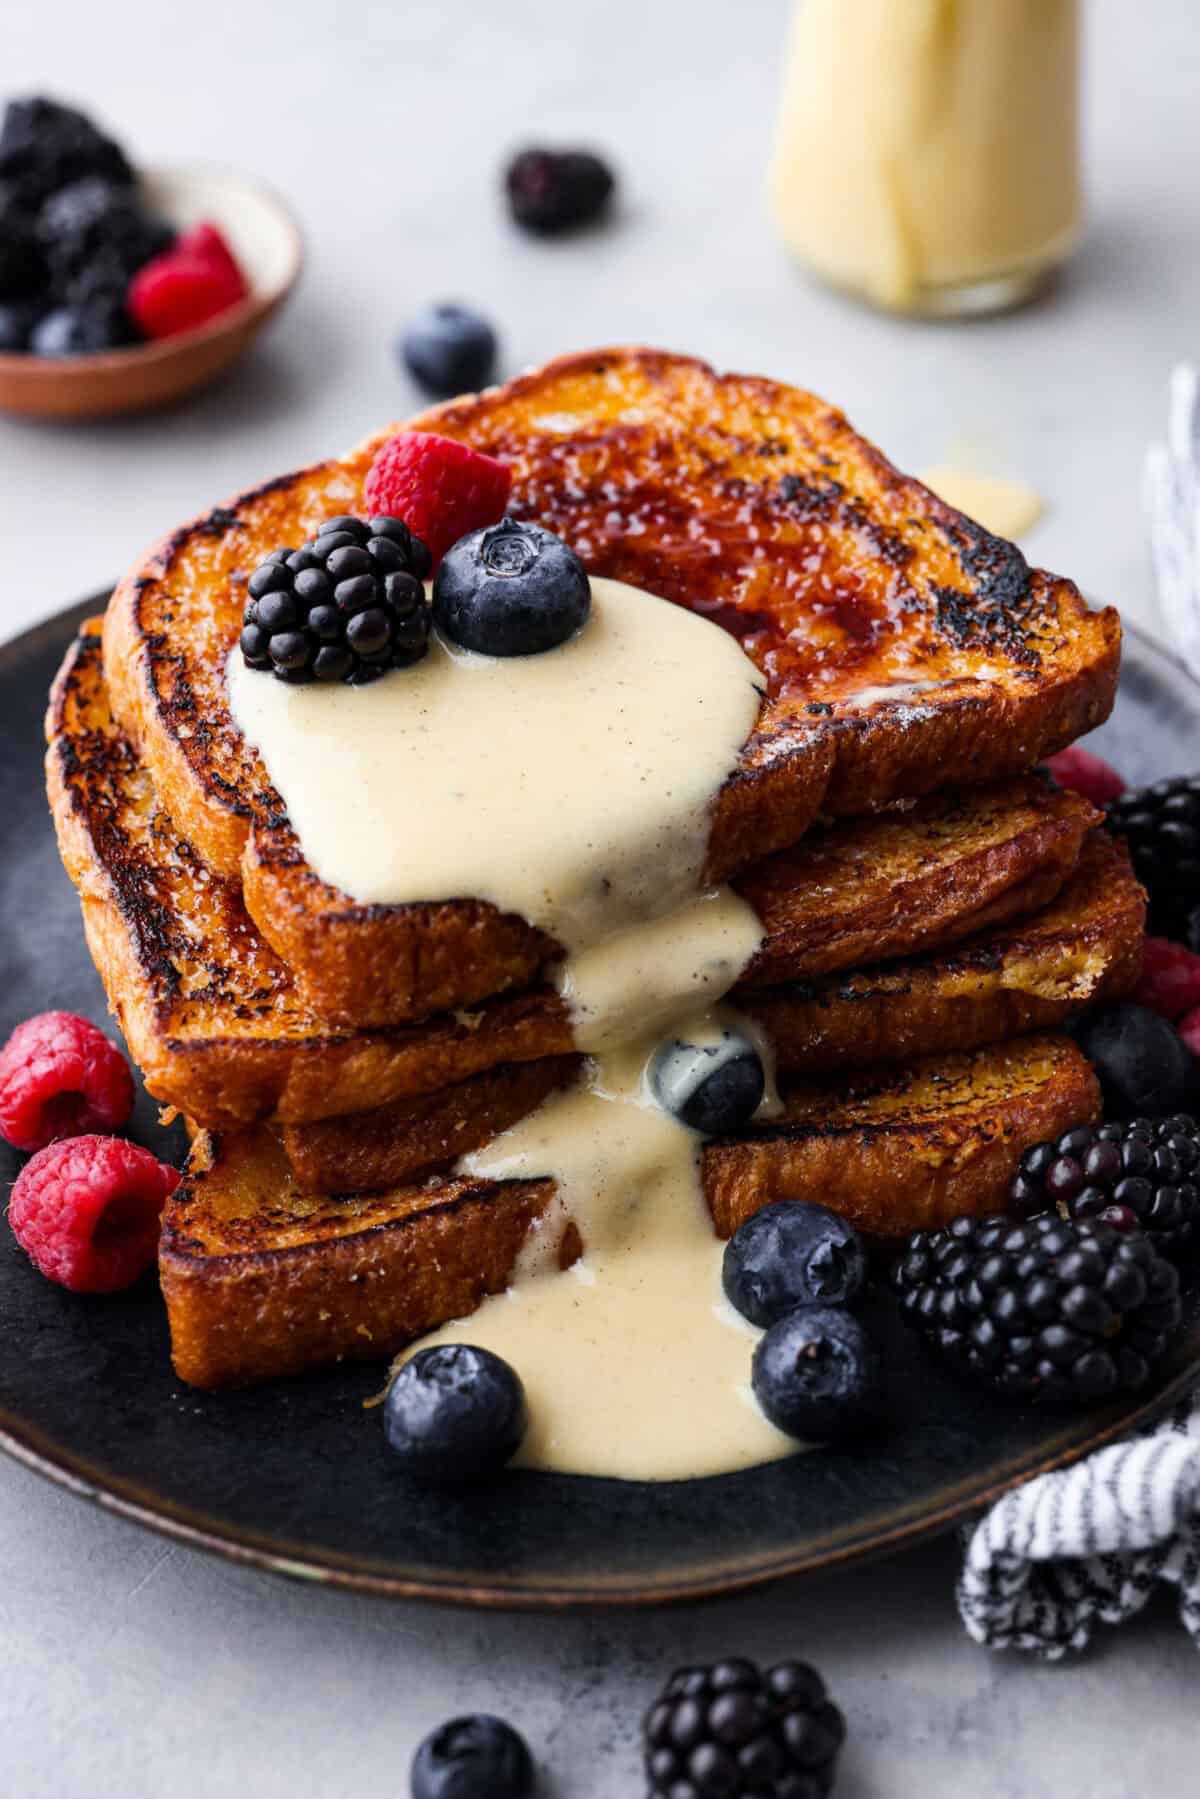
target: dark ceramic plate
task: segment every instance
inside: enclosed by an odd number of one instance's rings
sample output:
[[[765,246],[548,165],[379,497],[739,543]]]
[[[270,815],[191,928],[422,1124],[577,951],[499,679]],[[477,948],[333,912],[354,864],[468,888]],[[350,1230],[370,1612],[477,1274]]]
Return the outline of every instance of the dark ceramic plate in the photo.
[[[886,1342],[891,1424],[885,1437],[856,1452],[819,1451],[758,1470],[692,1483],[647,1485],[515,1472],[473,1498],[424,1497],[401,1483],[384,1447],[377,1414],[361,1405],[380,1385],[380,1369],[329,1370],[239,1395],[207,1396],[180,1386],[171,1372],[164,1312],[153,1282],[107,1299],[73,1297],[42,1280],[0,1225],[0,1444],[26,1463],[88,1498],[186,1542],[284,1573],[395,1595],[536,1608],[580,1604],[645,1604],[725,1592],[896,1548],[944,1528],[1019,1479],[1072,1458],[1152,1415],[1186,1384],[1200,1357],[1200,1316],[1195,1312],[1151,1394],[1074,1419],[1008,1406],[959,1384],[925,1357],[885,1307],[876,1321]],[[101,598],[0,648],[0,906],[0,1038],[25,1014],[62,1006],[105,1020],[104,997],[85,948],[74,894],[59,864],[41,787],[41,720],[46,690],[74,626]],[[1160,649],[1132,636],[1117,714],[1098,741],[1134,780],[1185,770],[1200,734],[1200,692]],[[135,1134],[163,1149],[152,1102],[140,1096]],[[12,1180],[18,1160],[6,1149],[0,1179]]]

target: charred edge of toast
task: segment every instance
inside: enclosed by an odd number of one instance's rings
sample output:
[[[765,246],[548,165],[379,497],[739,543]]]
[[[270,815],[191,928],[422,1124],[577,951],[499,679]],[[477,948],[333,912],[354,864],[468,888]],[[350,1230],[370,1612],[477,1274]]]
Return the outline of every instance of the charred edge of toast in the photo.
[[[996,974],[1012,958],[1040,959],[1048,967],[1057,949],[1072,951],[1095,945],[1106,950],[1122,984],[1135,985],[1140,972],[1147,897],[1134,874],[1126,844],[1099,827],[1088,836],[1075,871],[1050,905],[975,938],[898,960],[820,977],[779,982],[769,992],[769,998],[809,1005],[868,1005],[882,997],[903,997],[929,977]]]
[[[61,791],[72,817],[94,846],[88,874],[104,887],[104,901],[115,909],[127,934],[147,1001],[160,1023],[168,1026],[184,989],[179,965],[196,966],[196,942],[182,930],[174,909],[156,896],[161,873],[158,862],[130,837],[121,820],[131,780],[145,779],[134,750],[104,709],[99,722],[83,725],[81,717],[98,706],[95,687],[100,643],[97,621],[88,621],[67,653],[53,685],[46,722],[48,778],[52,810],[57,814],[55,787]],[[217,1002],[248,1023],[272,1009],[274,977],[290,984],[290,973],[274,961],[245,910],[237,886],[210,874],[192,846],[159,808],[149,828],[168,856],[192,868],[224,920],[231,945],[241,929],[251,935],[271,985],[247,995],[239,988],[233,968],[215,959],[205,964],[206,982],[189,987],[187,999],[197,1005]],[[295,1043],[323,1051],[345,1041],[345,1035],[324,1029],[314,1017],[312,1035]],[[234,1044],[240,1040],[216,1037],[209,1042]]]
[[[1017,664],[1036,659],[1036,647],[1026,641],[1021,619],[1051,579],[1028,571],[1019,549],[991,535],[894,468],[868,441],[857,436],[841,413],[816,401],[815,426],[870,468],[886,494],[912,501],[914,521],[941,531],[977,589],[972,593],[947,587],[937,596],[939,627],[963,642],[974,631],[983,647],[1000,648]],[[114,610],[131,609],[124,655],[141,639],[139,719],[125,718],[136,739],[154,736],[154,755],[189,764],[178,772],[185,783],[193,764],[176,724],[185,723],[191,745],[206,746],[215,733],[201,716],[180,662],[162,636],[141,627],[141,597],[147,586],[168,581],[172,563],[194,537],[212,538],[214,517],[236,518],[254,500],[333,470],[344,473],[352,461],[364,465],[387,432],[370,439],[348,462],[326,461],[262,484],[171,534],[114,596]],[[210,769],[207,777],[228,816],[205,849],[214,865],[233,874],[252,816],[261,818],[267,841],[259,845],[263,859],[301,879],[311,904],[348,923],[390,924],[410,908],[357,908],[349,898],[328,888],[306,869],[277,797],[263,777],[251,800]],[[699,360],[635,347],[561,357],[500,389],[505,405],[576,369],[603,374],[626,363],[663,388],[674,386],[683,372],[724,384],[740,395],[755,394],[764,410],[777,400],[781,386],[760,376],[720,376]],[[1040,739],[1025,764],[1103,718],[1110,706],[1120,645],[1114,631],[1105,668],[1089,670],[1087,682],[1068,681],[1038,728]],[[831,477],[810,494],[810,484],[801,476],[785,476],[770,489],[784,507],[820,507],[870,539],[880,560],[895,572],[913,557],[912,547],[885,529]],[[796,837],[810,824],[827,790],[836,802],[834,739],[860,736],[881,722],[871,712],[861,719],[837,718],[827,744],[814,739],[803,746],[813,765],[790,827]],[[746,859],[746,845],[718,808],[713,837],[713,878],[721,878]],[[447,403],[415,420],[411,428],[453,427],[499,401],[491,394]],[[979,696],[959,695],[942,701],[946,733],[951,713],[964,720],[980,708]],[[154,693],[159,665],[170,671],[171,703],[158,704]],[[749,767],[729,785],[762,786],[770,767]],[[1071,582],[1055,581],[1052,589],[1088,612]],[[784,729],[781,754],[799,749],[794,718]],[[757,451],[767,463],[787,446],[764,439]],[[753,741],[770,751],[774,731],[766,720]],[[526,946],[526,963],[553,952],[545,942]],[[276,946],[285,956],[306,950],[302,937]],[[931,767],[922,778],[931,786],[937,775]],[[271,892],[276,907],[288,896]],[[932,743],[926,760],[937,763]]]

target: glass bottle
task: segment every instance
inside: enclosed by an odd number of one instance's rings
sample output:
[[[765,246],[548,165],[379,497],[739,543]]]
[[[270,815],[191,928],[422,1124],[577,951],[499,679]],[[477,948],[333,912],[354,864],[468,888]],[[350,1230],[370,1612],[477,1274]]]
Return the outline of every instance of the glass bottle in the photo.
[[[1079,18],[1077,0],[797,0],[770,184],[771,209],[780,237],[799,259],[833,285],[894,311],[938,316],[993,311],[1016,304],[1037,290],[1074,249],[1083,227],[1078,135]]]

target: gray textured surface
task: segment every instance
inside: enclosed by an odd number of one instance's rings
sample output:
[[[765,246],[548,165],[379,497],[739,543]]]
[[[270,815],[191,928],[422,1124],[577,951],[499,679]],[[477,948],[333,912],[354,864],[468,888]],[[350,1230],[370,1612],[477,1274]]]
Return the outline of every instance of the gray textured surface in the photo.
[[[1030,548],[1137,617],[1152,619],[1136,495],[1142,448],[1160,424],[1169,363],[1200,350],[1200,244],[1195,197],[1200,27],[1192,0],[1091,0],[1088,108],[1093,227],[1086,250],[1053,302],[1013,318],[960,328],[901,324],[852,309],[811,287],[785,265],[762,220],[761,179],[785,7],[775,0],[734,7],[711,0],[505,0],[399,0],[336,12],[314,0],[223,0],[169,12],[130,0],[51,0],[5,16],[3,88],[47,87],[100,108],[145,161],[227,160],[258,171],[292,196],[311,237],[309,276],[288,316],[232,380],[164,418],[81,429],[0,425],[0,625],[7,634],[97,585],[163,528],[251,480],[347,444],[414,401],[389,355],[393,327],[426,297],[463,296],[484,305],[504,329],[506,370],[588,342],[642,338],[809,383],[836,399],[901,462],[920,467],[965,435],[995,469],[1034,479],[1053,508]],[[646,1618],[554,1621],[457,1616],[292,1587],[174,1549],[1,1464],[0,1791],[34,1799],[203,1799],[241,1789],[264,1799],[401,1796],[416,1736],[456,1707],[488,1705],[514,1715],[545,1750],[555,1793],[573,1799],[635,1794],[635,1716],[655,1679],[675,1660],[727,1651],[809,1653],[823,1665],[852,1718],[841,1799],[921,1792],[923,1799],[1113,1799],[1194,1793],[1194,1660],[1165,1610],[1114,1638],[1084,1663],[1054,1670],[986,1657],[962,1638],[952,1606],[953,1545],[774,1595]],[[626,194],[617,228],[570,245],[543,247],[513,238],[493,200],[498,152],[531,133],[595,138],[621,160]]]

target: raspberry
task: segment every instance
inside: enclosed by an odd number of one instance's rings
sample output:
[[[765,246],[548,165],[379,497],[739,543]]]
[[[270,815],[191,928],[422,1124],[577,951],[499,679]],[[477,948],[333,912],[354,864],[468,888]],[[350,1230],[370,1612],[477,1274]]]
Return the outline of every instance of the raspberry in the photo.
[[[451,439],[427,432],[401,432],[384,443],[375,456],[365,481],[364,494],[367,511],[400,517],[429,547],[435,567],[450,546],[469,533],[499,520],[504,514],[513,481],[507,464]]]
[[[243,300],[249,290],[243,276],[227,250],[224,258],[217,255],[204,239],[201,254],[176,247],[144,265],[130,282],[127,299],[128,310],[139,328],[148,338],[163,338],[198,328]]]
[[[1200,1057],[1200,1005],[1186,1014],[1177,1024],[1177,1032],[1187,1048],[1194,1057]]]
[[[1103,806],[1126,791],[1126,783],[1113,768],[1099,757],[1077,745],[1073,745],[1046,759],[1045,765],[1060,787],[1080,793],[1097,806]]]
[[[0,1133],[14,1147],[24,1152],[39,1150],[57,1138],[89,1132],[116,1132],[124,1126],[134,1106],[134,1084],[128,1065],[117,1047],[91,1022],[66,1011],[50,1011],[30,1018],[19,1024],[0,1053]]]
[[[1137,1002],[1174,1022],[1200,1006],[1200,956],[1182,945],[1165,938],[1152,936],[1145,939],[1142,977],[1132,997]]]
[[[161,1163],[147,1150],[125,1140],[92,1135],[49,1145],[30,1159],[14,1184],[9,1212],[10,1223],[18,1242],[44,1276],[75,1292],[113,1292],[133,1283],[155,1260],[162,1207],[180,1179],[177,1169]]]
[[[244,297],[248,289],[244,275],[225,237],[218,227],[210,221],[202,221],[178,238],[174,246],[176,252],[222,272],[226,279],[239,290],[239,297]]]

